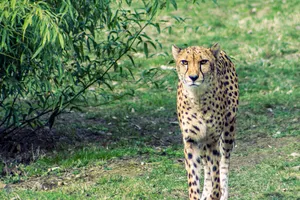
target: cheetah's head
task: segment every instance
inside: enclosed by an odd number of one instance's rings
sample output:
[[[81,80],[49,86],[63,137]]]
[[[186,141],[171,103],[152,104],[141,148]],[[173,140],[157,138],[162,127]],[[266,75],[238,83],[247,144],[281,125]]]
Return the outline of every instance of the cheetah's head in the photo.
[[[184,49],[181,49],[174,45],[172,47],[172,53],[175,60],[177,73],[180,81],[184,84],[184,86],[191,89],[196,88],[201,88],[201,85],[204,85],[210,82],[213,78],[215,74],[216,65],[220,52],[220,47],[217,43],[210,48],[206,48],[197,46],[188,47]]]

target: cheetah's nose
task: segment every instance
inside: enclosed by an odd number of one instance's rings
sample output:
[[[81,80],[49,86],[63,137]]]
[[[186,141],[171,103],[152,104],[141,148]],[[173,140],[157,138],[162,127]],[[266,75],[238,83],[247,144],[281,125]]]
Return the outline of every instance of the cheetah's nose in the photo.
[[[199,77],[198,75],[190,75],[189,77],[193,82],[197,80]]]

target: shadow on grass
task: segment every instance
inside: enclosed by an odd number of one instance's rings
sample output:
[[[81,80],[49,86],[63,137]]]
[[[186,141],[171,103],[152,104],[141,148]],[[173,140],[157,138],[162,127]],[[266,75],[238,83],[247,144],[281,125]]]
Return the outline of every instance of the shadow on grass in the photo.
[[[0,158],[5,165],[22,163],[27,164],[38,159],[41,155],[45,155],[55,151],[64,150],[70,148],[78,148],[86,146],[94,145],[105,148],[125,147],[133,145],[146,145],[158,147],[181,144],[181,137],[175,111],[167,117],[156,113],[155,115],[147,114],[129,113],[130,115],[119,114],[113,115],[105,111],[104,114],[94,115],[89,115],[89,113],[65,113],[60,116],[52,130],[46,127],[35,131],[29,129],[25,129],[8,137],[4,140],[0,141]],[[1,175],[6,175],[11,172],[6,168]],[[165,112],[164,109],[158,112]]]
[[[281,193],[277,192],[272,192],[274,193],[268,193],[264,194],[264,197],[268,198],[266,199],[279,200],[283,200],[288,199],[288,196],[285,195]]]

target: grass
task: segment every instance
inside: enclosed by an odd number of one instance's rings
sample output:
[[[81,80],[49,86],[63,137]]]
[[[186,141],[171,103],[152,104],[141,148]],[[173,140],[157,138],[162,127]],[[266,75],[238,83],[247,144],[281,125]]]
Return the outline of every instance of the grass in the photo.
[[[156,36],[163,44],[163,48],[150,58],[135,56],[137,68],[133,68],[129,61],[123,60],[120,66],[124,67],[123,76],[130,77],[130,73],[124,69],[129,68],[135,73],[135,80],[129,79],[114,86],[114,91],[121,92],[132,90],[136,94],[97,108],[85,108],[82,113],[75,113],[63,116],[68,121],[59,120],[55,129],[62,134],[76,135],[79,130],[88,136],[91,132],[96,139],[73,147],[69,145],[64,146],[42,156],[28,165],[23,164],[11,165],[18,168],[8,176],[1,177],[0,188],[0,199],[187,199],[187,187],[180,133],[176,120],[176,88],[177,76],[173,70],[163,70],[160,65],[171,66],[170,46],[174,43],[179,46],[194,45],[208,46],[217,41],[233,59],[239,76],[240,100],[238,123],[237,145],[232,156],[230,182],[230,199],[270,199],[274,200],[299,199],[300,193],[299,153],[300,149],[300,83],[299,58],[300,4],[296,1],[242,1],[236,0],[227,2],[219,1],[215,4],[211,1],[194,5],[178,1],[178,11],[162,11],[160,17],[182,16],[188,19],[185,24],[173,24],[171,35],[165,32]],[[156,71],[159,75],[153,76]],[[5,169],[3,164],[0,168]]]

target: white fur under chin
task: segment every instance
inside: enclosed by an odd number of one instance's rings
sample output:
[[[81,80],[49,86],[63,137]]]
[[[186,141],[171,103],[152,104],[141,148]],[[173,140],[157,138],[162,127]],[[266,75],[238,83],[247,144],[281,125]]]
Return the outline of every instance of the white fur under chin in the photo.
[[[186,91],[188,97],[191,101],[191,102],[195,104],[199,104],[200,98],[200,97],[204,95],[204,94],[207,90],[207,86],[208,87],[206,83],[202,83],[199,85],[192,85],[192,86],[186,83],[183,83],[184,90]]]

